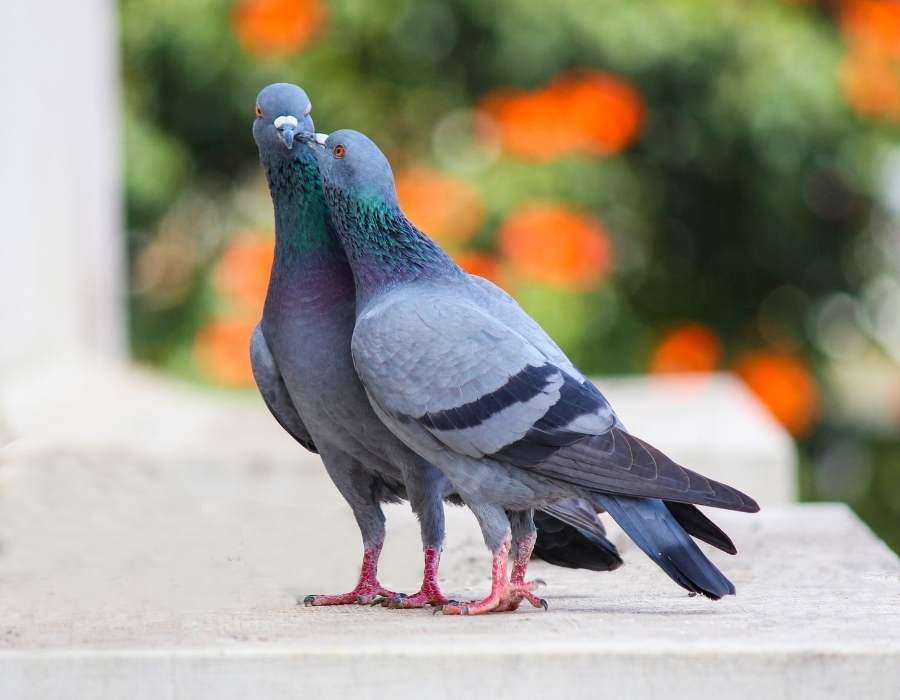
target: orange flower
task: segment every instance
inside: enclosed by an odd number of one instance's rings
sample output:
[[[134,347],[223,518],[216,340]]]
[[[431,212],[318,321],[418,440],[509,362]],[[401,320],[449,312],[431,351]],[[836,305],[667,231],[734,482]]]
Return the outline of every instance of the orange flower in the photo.
[[[215,287],[227,300],[248,314],[258,318],[266,295],[273,256],[273,241],[248,231],[239,235],[232,241],[218,262],[214,274]]]
[[[420,229],[443,243],[456,244],[466,241],[477,232],[483,222],[484,208],[480,194],[466,182],[424,167],[415,167],[399,173],[396,179],[396,187],[401,206],[408,218]]]
[[[607,236],[600,222],[553,203],[531,202],[520,207],[507,218],[499,232],[500,250],[522,274],[535,280],[582,290],[595,288],[608,273],[611,266],[611,247]]]
[[[490,131],[491,136],[498,135],[503,146],[510,154],[535,160],[551,160],[577,150],[577,135],[561,126],[560,120],[564,119],[563,106],[544,91],[531,93],[523,91],[501,90],[493,93],[483,100],[480,107],[481,113],[480,124],[493,127]],[[482,137],[488,136],[483,132]]]
[[[507,151],[517,156],[539,160],[549,160],[569,153],[582,152],[594,155],[605,155],[623,150],[636,138],[642,120],[643,106],[640,96],[630,84],[618,77],[598,71],[561,76],[544,88],[532,92],[503,89],[488,95],[480,105],[481,113],[499,129],[500,138]]]
[[[322,0],[240,0],[234,7],[232,21],[239,40],[244,49],[257,55],[286,55],[297,51],[307,44],[322,28],[327,18],[327,10]]]
[[[640,97],[630,84],[616,77],[602,74],[594,74],[560,80],[557,90],[561,92],[568,118],[563,124],[579,136],[581,149],[591,154],[602,155],[621,151],[633,141],[639,130],[643,110]]]
[[[874,51],[860,49],[852,52],[844,59],[842,70],[842,82],[848,102],[859,114],[874,118],[883,118],[900,122],[900,61]]]
[[[781,424],[795,436],[804,435],[811,427],[818,412],[818,395],[814,381],[806,367],[794,356],[783,352],[761,351],[748,354],[738,360],[735,365],[735,370]]]
[[[852,43],[859,47],[876,51],[883,54],[900,58],[900,4],[895,0],[850,0],[845,2],[841,10],[840,23],[844,36]]]
[[[687,323],[672,329],[666,333],[654,350],[650,362],[650,371],[654,373],[687,372],[711,372],[718,366],[721,356],[721,346],[718,339],[711,329],[701,323]]]
[[[252,331],[256,323],[256,319],[212,319],[201,328],[194,340],[194,356],[201,373],[211,381],[220,384],[233,387],[253,386],[253,378],[249,355],[249,342]]]
[[[502,287],[506,287],[506,282],[501,265],[500,260],[495,256],[485,253],[473,251],[466,251],[458,254],[454,256],[455,260],[460,267],[468,273],[482,277]]]

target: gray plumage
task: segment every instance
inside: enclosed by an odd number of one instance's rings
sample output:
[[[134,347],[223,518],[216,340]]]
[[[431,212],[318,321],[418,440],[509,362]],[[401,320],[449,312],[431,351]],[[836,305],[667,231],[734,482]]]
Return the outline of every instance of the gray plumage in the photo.
[[[444,533],[443,499],[453,491],[445,477],[428,462],[406,448],[375,417],[352,367],[349,346],[354,317],[354,287],[346,260],[329,227],[315,160],[307,150],[293,141],[297,134],[312,133],[309,98],[298,87],[279,83],[263,90],[258,97],[258,111],[253,130],[275,209],[276,249],[262,320],[251,337],[251,356],[254,376],[269,409],[285,430],[304,446],[320,454],[331,479],[350,506],[360,528],[365,549],[375,551],[375,564],[384,536],[384,517],[380,503],[408,498],[420,521],[424,545],[441,549]],[[375,585],[372,591],[356,590],[364,600],[382,592]]]
[[[390,166],[376,146],[359,132],[341,131],[331,135],[323,147],[310,146],[318,156],[331,218],[353,268],[357,297],[357,318],[351,346],[355,367],[380,418],[404,443],[441,468],[479,520],[487,545],[496,553],[510,531],[509,512],[528,512],[577,498],[610,512],[637,544],[681,586],[715,599],[735,591],[733,586],[697,548],[684,528],[726,550],[733,547],[727,537],[691,505],[667,507],[667,503],[700,504],[743,511],[759,510],[755,502],[743,493],[684,468],[627,431],[605,398],[546,334],[507,294],[487,281],[466,274],[404,217],[397,203]]]
[[[375,415],[353,367],[350,346],[355,318],[355,287],[347,259],[329,223],[315,156],[296,139],[313,133],[309,99],[299,87],[277,83],[259,93],[253,131],[274,206],[276,235],[275,255],[262,318],[250,341],[254,378],[268,407],[280,425],[304,447],[320,454],[328,473],[354,513],[372,569],[369,583],[355,589],[365,601],[375,594],[378,553],[384,538],[383,502],[408,499],[420,522],[423,546],[439,553],[444,539],[443,499],[458,499],[449,481],[435,466],[402,443]],[[593,547],[601,559],[609,557],[601,525],[595,520],[593,524],[581,522],[577,527],[586,529],[592,543],[599,538],[605,545]],[[310,597],[312,604],[354,601],[353,595]]]

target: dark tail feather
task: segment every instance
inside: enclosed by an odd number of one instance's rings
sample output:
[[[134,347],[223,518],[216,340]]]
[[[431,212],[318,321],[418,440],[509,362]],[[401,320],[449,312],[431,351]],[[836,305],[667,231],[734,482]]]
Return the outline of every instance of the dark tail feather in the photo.
[[[597,501],[648,556],[652,559],[678,584],[689,591],[701,594],[714,600],[736,592],[733,584],[710,562],[680,525],[661,500],[596,494]]]
[[[593,512],[592,515],[595,525],[577,523],[577,527],[570,523],[572,519],[563,515],[568,522],[563,522],[555,511],[551,514],[540,511],[534,511],[534,522],[537,529],[537,539],[533,555],[553,565],[569,568],[578,568],[596,571],[613,571],[623,564],[616,547],[606,537],[602,525]]]
[[[723,531],[694,505],[677,502],[665,501],[665,505],[676,520],[690,535],[719,549],[733,555],[737,553],[736,548],[727,534]]]

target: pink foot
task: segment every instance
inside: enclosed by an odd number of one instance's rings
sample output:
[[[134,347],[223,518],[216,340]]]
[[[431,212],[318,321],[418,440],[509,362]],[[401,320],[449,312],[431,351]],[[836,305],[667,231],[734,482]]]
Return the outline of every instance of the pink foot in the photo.
[[[522,600],[526,600],[534,606],[548,609],[547,601],[534,595],[533,591],[544,582],[538,581],[531,582],[519,581],[506,581],[506,569],[511,540],[507,539],[501,546],[492,563],[492,591],[484,600],[464,603],[452,602],[441,609],[444,615],[477,615],[491,612],[512,611],[517,609]],[[520,544],[517,552],[516,566],[512,575],[517,576],[519,560],[523,553],[523,548]],[[526,563],[521,569],[521,576],[523,580],[529,552],[525,559]],[[534,540],[530,540],[533,548]]]
[[[398,594],[394,597],[384,601],[386,607],[401,609],[420,608],[430,605],[437,606],[446,604],[449,600],[441,593],[437,578],[437,574],[440,558],[440,550],[434,547],[426,547],[425,552],[425,566],[422,586],[418,592],[409,596]]]
[[[511,612],[517,610],[522,601],[526,600],[535,607],[541,607],[547,611],[549,606],[546,600],[534,595],[533,591],[541,584],[535,582],[519,585],[504,582],[499,590],[494,590],[486,599],[464,603],[452,603],[444,606],[442,612],[446,615],[477,615],[492,612]]]
[[[381,549],[381,544],[365,549],[359,580],[355,588],[349,592],[335,595],[307,595],[303,601],[305,606],[345,605],[350,604],[370,604],[375,600],[381,598],[394,598],[397,594],[382,587],[377,578],[377,564]]]
[[[517,543],[516,555],[510,581],[511,586],[518,589],[516,593],[507,597],[496,610],[499,611],[513,611],[517,609],[523,599],[528,601],[535,607],[543,607],[546,611],[548,607],[547,601],[534,595],[533,590],[545,583],[542,579],[535,579],[532,583],[524,580],[537,537],[533,534]]]

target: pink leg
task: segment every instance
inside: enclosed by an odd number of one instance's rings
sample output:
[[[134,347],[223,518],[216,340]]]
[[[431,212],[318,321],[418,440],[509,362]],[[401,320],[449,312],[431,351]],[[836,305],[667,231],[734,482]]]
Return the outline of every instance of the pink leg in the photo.
[[[536,579],[531,583],[526,583],[525,578],[526,572],[537,537],[535,533],[517,542],[516,554],[510,581],[513,586],[523,586],[523,590],[519,599],[510,601],[509,605],[505,610],[513,611],[517,609],[522,599],[528,600],[533,606],[547,608],[547,601],[536,596],[531,591],[535,586],[544,585],[544,580]]]
[[[427,605],[443,605],[448,602],[441,591],[437,580],[437,576],[440,560],[440,550],[435,547],[425,547],[425,565],[422,586],[418,592],[409,596],[399,594],[393,598],[386,600],[384,604],[388,607],[395,608],[421,608]]]
[[[514,562],[513,571],[510,579],[512,583],[524,583],[525,576],[532,552],[537,538],[536,534],[533,534],[528,537],[518,542],[516,556]]]
[[[522,599],[526,599],[536,607],[547,609],[547,602],[533,595],[532,591],[540,584],[536,582],[511,582],[507,580],[507,563],[512,540],[507,537],[492,560],[492,586],[490,594],[484,600],[465,603],[452,602],[441,609],[444,615],[476,615],[496,611],[516,610]],[[523,548],[519,546],[515,563],[518,565]],[[520,575],[524,578],[524,572],[530,552],[530,548]],[[530,547],[534,544],[532,539]]]
[[[356,604],[369,604],[376,598],[380,596],[393,598],[396,594],[382,587],[377,578],[377,566],[382,544],[365,549],[358,583],[354,589],[348,593],[333,595],[309,595],[304,598],[304,605],[309,606]]]

